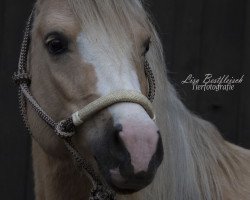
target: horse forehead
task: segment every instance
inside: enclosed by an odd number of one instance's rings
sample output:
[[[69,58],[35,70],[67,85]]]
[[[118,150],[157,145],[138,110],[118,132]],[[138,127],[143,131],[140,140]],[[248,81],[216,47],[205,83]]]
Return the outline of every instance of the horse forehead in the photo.
[[[84,33],[87,34],[92,35],[97,38],[101,38],[105,42],[104,38],[105,30],[102,29],[98,30],[99,22],[94,21],[89,24],[81,24],[72,9],[69,5],[66,0],[44,0],[42,4],[38,4],[39,10],[41,11],[40,20],[41,27],[45,33],[51,30],[51,29],[60,30],[67,33],[70,36],[78,36],[83,26],[85,28]],[[127,39],[127,41],[134,37],[138,39],[134,42],[140,42],[146,39],[150,33],[135,19],[133,22],[133,31],[127,31],[132,27],[125,27],[128,25],[122,21],[121,22],[118,27],[112,27],[113,21],[112,20],[106,25],[111,27],[106,27],[107,29],[111,28],[118,29],[124,29],[123,34],[119,35],[119,34],[115,35],[119,38],[121,44],[122,37]],[[124,42],[123,46],[127,46],[128,42]],[[84,14],[80,17],[86,17]]]
[[[86,38],[82,32],[79,36],[77,41],[79,50],[82,60],[87,63],[91,64],[95,70],[95,74],[97,78],[97,86],[96,84],[97,92],[101,95],[106,95],[113,91],[125,89],[130,90],[135,90],[140,91],[140,85],[132,59],[130,59],[129,52],[126,52],[126,50],[120,50],[120,48],[115,48],[107,41],[102,40],[101,44],[98,42],[91,41]]]
[[[111,62],[118,62],[115,64],[125,64],[122,62],[133,62],[135,57],[140,56],[142,45],[145,40],[149,37],[149,33],[145,31],[141,26],[135,26],[133,32],[127,32],[119,33],[111,31],[106,31],[102,29],[97,25],[96,27],[94,23],[90,26],[86,27],[83,26],[78,34],[76,41],[81,54],[85,58],[92,58],[96,60],[101,60],[105,61],[107,58]]]
[[[76,37],[80,30],[80,26],[75,17],[73,13],[66,3],[58,3],[58,1],[52,2],[54,1],[47,1],[50,3],[41,5],[39,8],[40,11],[38,16],[37,19],[39,27],[42,32],[47,33],[51,31],[59,31],[67,33],[67,35],[74,37],[75,36]]]
[[[100,36],[96,36],[94,31],[90,39],[86,34],[86,33],[82,31],[79,34],[77,38],[77,44],[81,57],[84,61],[93,65],[100,71],[104,72],[108,70],[119,70],[120,72],[124,72],[131,68],[132,61],[131,56],[131,52],[130,52],[132,45],[131,41],[126,41],[122,40],[112,41],[108,36],[104,34]]]

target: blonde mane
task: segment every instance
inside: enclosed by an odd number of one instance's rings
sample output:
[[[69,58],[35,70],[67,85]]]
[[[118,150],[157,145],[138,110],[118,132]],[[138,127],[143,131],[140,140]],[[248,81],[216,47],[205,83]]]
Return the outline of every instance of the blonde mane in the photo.
[[[132,40],[126,37],[129,34],[135,35],[134,31],[138,23],[143,27],[144,31],[151,35],[151,46],[147,55],[147,59],[156,77],[156,98],[154,102],[154,106],[156,110],[157,123],[161,131],[165,151],[164,161],[160,168],[154,181],[149,187],[133,195],[123,196],[119,196],[118,199],[129,200],[168,200],[221,200],[230,199],[245,200],[250,198],[250,152],[241,148],[228,143],[222,138],[216,128],[211,124],[201,119],[190,112],[185,107],[178,97],[175,90],[167,78],[166,67],[161,42],[151,21],[140,0],[67,0],[68,4],[72,9],[75,15],[84,28],[91,32],[91,28],[93,21],[97,22],[99,33],[103,37],[108,36],[112,45],[116,51],[126,51],[121,42]],[[95,40],[91,35],[87,35],[88,39]],[[110,57],[115,56],[116,52],[111,52]],[[116,55],[123,55],[121,52]]]

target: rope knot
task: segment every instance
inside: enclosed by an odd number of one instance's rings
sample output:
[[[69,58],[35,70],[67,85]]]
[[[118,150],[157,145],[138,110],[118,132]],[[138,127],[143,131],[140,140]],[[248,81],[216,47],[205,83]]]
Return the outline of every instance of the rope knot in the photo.
[[[56,134],[62,138],[68,138],[72,137],[75,133],[75,124],[74,126],[72,118],[67,118],[69,119],[63,120],[56,125],[55,130]]]
[[[25,83],[28,85],[31,83],[31,79],[28,73],[24,72],[16,72],[14,73],[12,78],[14,82],[18,85]]]
[[[115,195],[115,193],[109,189],[102,185],[98,184],[91,192],[89,200],[116,200]]]

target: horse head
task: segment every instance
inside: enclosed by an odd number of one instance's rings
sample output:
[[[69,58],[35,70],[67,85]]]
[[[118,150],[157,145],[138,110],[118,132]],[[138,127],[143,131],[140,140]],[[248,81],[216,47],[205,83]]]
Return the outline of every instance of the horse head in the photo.
[[[136,91],[146,96],[148,91],[148,84],[144,69],[144,64],[148,56],[154,49],[149,48],[154,41],[154,35],[148,19],[140,4],[117,1],[97,1],[61,0],[42,0],[37,2],[32,31],[31,44],[29,55],[29,69],[32,79],[31,92],[42,107],[55,119],[59,121],[99,98],[121,90],[131,90]],[[141,105],[133,103],[117,103],[93,116],[77,128],[73,141],[79,150],[90,163],[94,163],[95,169],[112,188],[119,192],[128,193],[137,191],[145,187],[152,182],[157,170],[163,160],[163,148],[159,129],[156,124]],[[38,117],[32,108],[28,105],[28,116],[32,133],[44,150],[53,157],[62,159],[67,155],[60,139],[51,134],[52,130]]]

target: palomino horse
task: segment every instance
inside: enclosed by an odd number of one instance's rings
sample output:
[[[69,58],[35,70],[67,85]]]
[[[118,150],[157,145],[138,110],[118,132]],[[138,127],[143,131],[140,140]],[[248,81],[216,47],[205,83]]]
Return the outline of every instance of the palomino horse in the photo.
[[[214,126],[207,122],[197,117],[187,110],[178,98],[172,86],[167,79],[161,44],[156,32],[145,11],[140,0],[38,0],[34,10],[29,52],[27,56],[27,69],[31,77],[30,92],[39,105],[31,106],[32,100],[28,97],[27,110],[27,119],[33,138],[32,146],[35,181],[35,195],[37,200],[49,200],[88,199],[91,188],[90,179],[84,175],[80,176],[71,159],[62,139],[54,134],[54,130],[48,125],[48,119],[40,108],[47,112],[56,122],[66,118],[76,111],[86,107],[90,103],[117,91],[136,91],[146,96],[148,91],[148,78],[145,74],[144,63],[148,63],[155,76],[155,98],[153,105],[156,117],[156,123],[151,119],[149,113],[141,101],[150,106],[146,99],[136,102],[120,102],[99,111],[77,126],[76,133],[71,139],[75,146],[82,155],[87,163],[91,163],[96,174],[114,190],[118,193],[117,199],[132,200],[237,200],[243,200],[250,199],[250,152],[224,141]],[[28,90],[23,87],[23,92],[28,96]],[[21,87],[26,77],[23,73]],[[74,120],[81,123],[81,118]],[[164,158],[162,163],[163,151]]]

